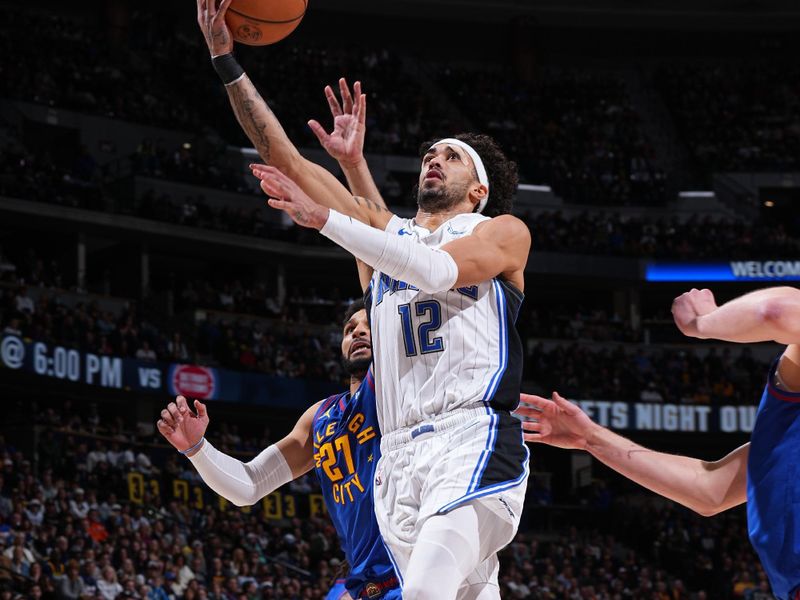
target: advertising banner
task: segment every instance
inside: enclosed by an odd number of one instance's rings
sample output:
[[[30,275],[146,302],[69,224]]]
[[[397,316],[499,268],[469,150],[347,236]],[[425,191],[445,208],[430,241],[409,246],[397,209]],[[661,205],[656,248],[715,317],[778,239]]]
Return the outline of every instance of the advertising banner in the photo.
[[[312,402],[342,391],[346,386],[324,381],[302,380],[257,373],[248,373],[188,364],[153,362],[115,356],[99,355],[70,348],[22,338],[16,335],[3,334],[0,340],[0,368],[21,371],[43,377],[105,388],[175,396],[181,394],[191,399],[214,400],[303,409]]]
[[[696,281],[701,282],[734,281],[750,282],[755,281],[800,281],[800,260],[766,260],[764,261],[740,261],[700,263],[680,263],[654,262],[646,264],[645,277],[646,281],[661,282],[683,282]]]

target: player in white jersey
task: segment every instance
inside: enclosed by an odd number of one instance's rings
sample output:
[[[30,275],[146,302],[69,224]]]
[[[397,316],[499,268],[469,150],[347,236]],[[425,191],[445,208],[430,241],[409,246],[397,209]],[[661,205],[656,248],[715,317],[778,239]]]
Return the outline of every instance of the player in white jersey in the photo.
[[[459,586],[491,582],[497,566],[496,553],[512,539],[518,526],[528,474],[528,454],[518,420],[510,414],[519,401],[522,349],[514,324],[524,288],[523,272],[530,248],[530,234],[525,224],[509,214],[517,179],[515,167],[488,136],[465,134],[424,145],[418,195],[419,211],[414,219],[400,219],[377,205],[357,199],[346,215],[316,203],[278,168],[254,166],[271,206],[285,211],[299,225],[316,228],[374,269],[367,297],[373,331],[377,398],[383,441],[375,482],[376,511],[384,539],[394,558],[406,598],[456,598]],[[485,585],[481,597],[498,597],[496,586]]]
[[[325,148],[340,162],[351,188],[363,197],[354,197],[330,172],[304,158],[287,137],[280,123],[234,57],[232,35],[225,21],[225,13],[232,1],[197,0],[197,20],[210,51],[213,65],[223,82],[237,118],[263,160],[289,175],[316,201],[384,230],[392,215],[385,209],[362,156],[365,107],[365,97],[357,88],[356,99],[344,92],[345,112],[336,116],[334,133],[326,138]],[[433,591],[427,587],[435,580],[438,599],[453,596],[452,588],[459,585],[461,598],[497,597],[495,546],[502,544],[486,535],[486,531],[501,532],[503,545],[513,534],[506,535],[503,527],[492,528],[493,519],[481,517],[482,506],[474,505],[474,511],[455,510],[448,513],[448,519],[432,518],[420,511],[409,518],[420,532],[414,564],[409,565],[408,536],[388,543],[398,551],[401,572],[408,575],[405,597],[423,597]],[[500,274],[521,290],[523,270],[530,242],[527,229],[503,216],[490,226],[481,225],[470,237],[473,241],[465,247],[449,247],[436,258],[453,257],[441,270],[436,261],[429,261],[430,274],[460,271],[463,281],[474,279],[475,285]],[[470,186],[466,180],[475,177],[477,166],[466,150],[442,146],[425,172],[425,180],[420,186],[425,205],[415,224],[433,230],[451,215],[474,212],[474,205],[485,204],[489,180],[484,172],[479,186]],[[495,457],[503,454],[507,428],[499,426],[500,418],[487,408],[486,432],[474,431],[473,438],[481,449],[480,458],[469,457],[476,464],[472,479],[482,485],[490,480],[483,475],[497,473]],[[494,198],[484,213],[491,216],[510,212],[510,200],[516,185],[516,174],[510,163],[493,160],[494,150],[487,145],[486,150],[478,148],[487,164]],[[447,178],[460,186],[461,202],[452,203],[453,185],[444,185]],[[510,529],[515,531],[519,516],[519,509],[509,515]],[[360,264],[359,273],[365,286],[369,284],[370,274]],[[499,386],[487,401],[502,405]],[[463,531],[468,543],[460,543],[448,534]],[[459,161],[461,173],[452,171],[444,162]],[[381,527],[389,533],[403,516]],[[439,557],[436,552],[447,549],[449,544],[456,552]],[[524,462],[524,476],[517,487],[522,490],[527,471],[527,453]],[[431,325],[419,324],[419,331],[430,331]],[[395,277],[414,284],[413,277]],[[411,497],[408,506],[422,505]],[[436,199],[446,197],[447,201],[439,206]],[[519,454],[520,445],[515,445],[513,454]],[[394,269],[380,269],[391,276]],[[329,99],[335,99],[331,90],[327,90]],[[393,481],[386,486],[399,489]],[[408,313],[411,318],[418,319],[420,315]],[[488,528],[480,529],[477,519]],[[512,367],[503,373],[516,373]],[[435,426],[440,429],[446,425],[441,422]],[[431,424],[423,425],[429,432]]]

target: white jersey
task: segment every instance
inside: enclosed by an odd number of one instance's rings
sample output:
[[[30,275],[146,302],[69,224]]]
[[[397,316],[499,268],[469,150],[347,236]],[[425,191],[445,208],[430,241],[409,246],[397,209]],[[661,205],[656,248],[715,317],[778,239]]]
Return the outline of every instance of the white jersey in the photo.
[[[518,404],[522,371],[522,346],[514,324],[523,296],[514,286],[497,278],[476,285],[430,294],[376,271],[373,275],[366,298],[372,333],[374,370],[379,424],[384,435],[400,428],[409,427],[455,409],[483,406],[512,411]],[[490,218],[475,213],[459,215],[445,222],[434,233],[416,225],[412,219],[392,218],[386,229],[387,233],[408,236],[416,242],[435,248],[472,233],[476,225]]]

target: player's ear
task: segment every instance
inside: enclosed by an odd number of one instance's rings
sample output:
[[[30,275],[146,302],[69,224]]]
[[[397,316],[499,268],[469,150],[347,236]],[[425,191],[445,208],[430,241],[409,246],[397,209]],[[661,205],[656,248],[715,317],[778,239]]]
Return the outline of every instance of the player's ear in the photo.
[[[469,198],[472,204],[473,204],[473,208],[478,206],[488,193],[488,188],[484,184],[476,182],[470,189]]]

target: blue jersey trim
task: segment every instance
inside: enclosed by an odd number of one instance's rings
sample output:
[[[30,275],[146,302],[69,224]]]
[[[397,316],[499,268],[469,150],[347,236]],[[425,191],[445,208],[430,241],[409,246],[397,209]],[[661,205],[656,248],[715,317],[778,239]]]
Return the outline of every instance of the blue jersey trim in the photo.
[[[482,399],[484,403],[488,404],[493,398],[500,380],[507,366],[508,350],[506,311],[506,304],[505,297],[501,290],[498,282],[495,278],[492,282],[497,303],[499,318],[499,336],[500,358],[500,365],[490,381],[490,383]]]
[[[780,389],[775,386],[775,380],[778,366],[783,354],[782,354],[775,359],[771,368],[770,368],[767,386],[767,391],[770,396],[782,401],[792,403],[800,403],[800,392],[793,392]]]
[[[444,514],[463,504],[472,500],[496,493],[515,487],[523,482],[528,477],[530,450],[525,446],[526,453],[523,468],[523,472],[520,476],[513,480],[498,483],[488,487],[476,490],[461,497],[440,508],[436,514]]]
[[[497,435],[497,426],[499,419],[497,414],[493,413],[490,418],[489,430],[489,434],[487,439],[486,446],[482,452],[475,470],[473,473],[468,490],[469,493],[475,490],[479,484],[488,465],[490,456],[494,452]]]
[[[336,395],[330,396],[323,400],[320,405],[317,409],[312,420],[312,430],[313,428],[313,423],[315,423],[320,415],[324,413],[336,400],[346,395],[350,392],[343,392]]]
[[[395,573],[398,579],[401,590],[404,583],[403,577],[397,564],[396,560],[387,544],[385,542],[381,534],[381,541],[386,551]]]
[[[489,404],[506,369],[508,356],[507,345],[507,330],[505,296],[501,291],[499,282],[494,278],[492,282],[497,302],[499,317],[499,333],[500,365],[491,380],[482,400],[486,406],[487,414],[491,414],[489,433],[485,447],[473,472],[468,489],[468,493],[473,492],[479,484],[487,466],[491,455],[495,447],[497,431],[498,417],[490,407]]]

